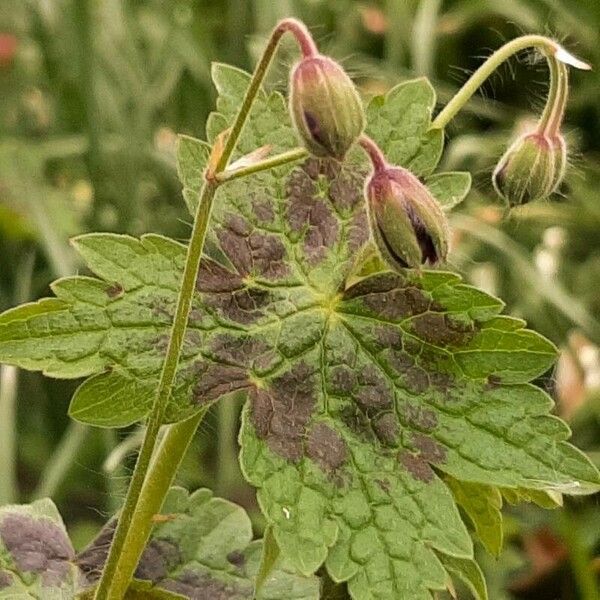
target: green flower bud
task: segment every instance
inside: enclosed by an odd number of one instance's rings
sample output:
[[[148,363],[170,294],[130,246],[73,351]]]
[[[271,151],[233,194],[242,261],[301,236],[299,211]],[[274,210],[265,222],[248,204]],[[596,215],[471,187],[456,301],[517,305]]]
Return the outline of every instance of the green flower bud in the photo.
[[[386,166],[382,168],[376,168],[366,187],[372,230],[382,256],[392,268],[419,268],[421,264],[427,263],[434,264],[445,261],[448,251],[449,228],[446,217],[440,206],[423,183],[405,168]]]
[[[493,185],[499,195],[506,200],[511,207],[548,197],[555,191],[562,181],[566,169],[567,159],[566,145],[563,137],[559,134],[550,136],[536,131],[522,136],[511,145],[499,162],[493,173]]]
[[[316,156],[328,156],[341,160],[363,131],[365,124],[365,118],[362,103],[354,84],[339,64],[327,57],[318,54],[304,57],[292,70],[290,84],[290,110],[295,125],[309,151]]]

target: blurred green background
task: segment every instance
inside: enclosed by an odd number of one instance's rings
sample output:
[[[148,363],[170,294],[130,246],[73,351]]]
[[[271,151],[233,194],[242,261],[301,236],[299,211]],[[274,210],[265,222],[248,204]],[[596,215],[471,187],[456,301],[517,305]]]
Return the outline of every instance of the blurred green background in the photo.
[[[453,215],[454,241],[450,264],[471,282],[505,299],[509,313],[522,317],[562,349],[557,369],[538,382],[557,399],[556,412],[571,423],[575,443],[600,463],[600,2],[596,0],[228,0],[0,0],[0,309],[47,294],[49,282],[81,268],[68,245],[69,236],[86,231],[105,230],[135,234],[154,231],[184,240],[191,228],[174,167],[176,132],[202,137],[215,94],[210,79],[211,61],[225,61],[250,70],[272,26],[283,16],[298,16],[310,26],[322,49],[342,61],[368,98],[411,76],[427,75],[436,87],[443,104],[490,51],[523,32],[549,33],[597,68],[592,72],[572,73],[572,94],[564,130],[570,145],[570,169],[560,194],[551,201],[530,205],[503,220],[503,208],[491,189],[490,172],[515,130],[534,117],[543,103],[547,77],[544,63],[522,54],[501,69],[450,126],[442,168],[471,170],[475,189]],[[68,401],[77,382],[61,382],[2,366],[0,373],[0,504],[53,495],[78,546],[84,545],[121,502],[140,432],[91,430],[68,422]],[[600,600],[600,505],[598,497],[566,502],[564,510],[545,511],[533,505],[505,508],[505,550],[498,560],[481,555],[493,600],[525,599]],[[188,487],[208,486],[249,508],[259,534],[262,526],[251,489],[242,482],[236,458],[237,405],[217,407],[198,435],[177,480]],[[284,43],[268,85],[284,90],[287,69],[294,59],[293,45]]]

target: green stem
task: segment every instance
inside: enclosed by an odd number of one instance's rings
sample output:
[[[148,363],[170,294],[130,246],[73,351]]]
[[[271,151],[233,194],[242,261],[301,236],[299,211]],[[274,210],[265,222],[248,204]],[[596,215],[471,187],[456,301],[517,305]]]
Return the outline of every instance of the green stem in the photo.
[[[18,368],[10,365],[1,365],[0,370],[0,457],[2,457],[0,461],[0,506],[16,502],[18,498],[16,467],[17,456],[16,447],[16,413],[15,406],[18,384]]]
[[[552,120],[557,107],[557,102],[560,102],[559,94],[562,88],[562,83],[560,75],[560,64],[555,58],[548,58],[548,64],[550,77],[549,82],[549,89],[545,106],[538,123],[538,126],[541,131],[547,131],[549,124]]]
[[[252,164],[237,168],[225,170],[214,176],[216,180],[221,183],[243,177],[301,160],[308,158],[309,152],[303,148],[296,148],[291,150]]]
[[[550,68],[552,69],[552,63],[557,61],[554,57],[560,49],[559,45],[551,39],[540,35],[526,35],[514,39],[495,51],[473,74],[436,117],[431,124],[431,128],[443,129],[462,108],[479,88],[493,73],[500,65],[514,55],[528,48],[537,48],[544,54],[548,61]],[[549,97],[545,110],[548,110]]]
[[[221,156],[214,171],[219,173],[225,170],[246,122],[253,103],[272,60],[280,40],[284,33],[289,32],[294,35],[301,48],[304,55],[308,56],[316,53],[316,48],[309,33],[301,22],[294,19],[284,19],[274,29],[259,62],[256,67],[233,125],[231,129]]]
[[[145,436],[140,450],[103,573],[95,596],[96,600],[122,599],[131,579],[140,555],[133,556],[131,547],[125,547],[125,542],[137,512],[143,508],[139,506],[139,500],[143,485],[163,421],[176,374],[186,329],[198,272],[208,223],[217,187],[216,183],[206,182],[201,191],[188,250],[171,334],[155,400],[148,421]],[[125,569],[123,563],[127,564],[134,567]]]
[[[174,383],[186,329],[213,201],[219,183],[214,177],[205,179],[200,195],[188,250],[170,338],[155,400],[148,421],[146,431],[108,556],[95,596],[95,600],[120,600],[125,594],[152,526],[146,506],[139,504],[143,489],[149,489],[149,495],[157,493],[154,487],[154,479],[162,469],[174,470],[176,457],[165,457],[164,465],[159,465],[146,477]],[[288,19],[281,22],[275,29],[256,68],[215,169],[215,175],[225,170],[232,155],[281,37],[287,31],[294,33],[305,53],[312,50],[305,36],[310,37],[302,24],[297,21]],[[162,505],[164,495],[151,499],[156,506]],[[188,434],[190,439],[195,431],[195,427]],[[164,443],[172,441],[166,435]],[[201,421],[199,416],[196,425]],[[144,535],[139,535],[137,529]]]
[[[568,97],[568,68],[562,63],[558,63],[557,68],[556,78],[558,82],[556,94],[557,99],[554,106],[554,110],[550,114],[546,123],[540,123],[544,128],[545,133],[550,137],[554,137],[559,135],[566,108]]]
[[[169,426],[158,447],[151,461],[148,474],[140,491],[138,503],[125,538],[125,550],[120,556],[116,576],[121,583],[119,587],[113,586],[109,592],[109,598],[121,598],[129,583],[124,576],[129,573],[129,579],[134,572],[140,557],[143,552],[151,533],[154,515],[159,514],[166,495],[170,487],[197,428],[205,414],[204,410],[190,419]]]

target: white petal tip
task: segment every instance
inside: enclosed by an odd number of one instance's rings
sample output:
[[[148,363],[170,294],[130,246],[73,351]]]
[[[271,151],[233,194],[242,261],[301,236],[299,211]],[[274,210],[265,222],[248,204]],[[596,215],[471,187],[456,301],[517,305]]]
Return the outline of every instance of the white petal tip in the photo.
[[[577,69],[584,70],[591,70],[592,66],[574,56],[561,46],[558,46],[554,55],[557,60],[564,63]]]

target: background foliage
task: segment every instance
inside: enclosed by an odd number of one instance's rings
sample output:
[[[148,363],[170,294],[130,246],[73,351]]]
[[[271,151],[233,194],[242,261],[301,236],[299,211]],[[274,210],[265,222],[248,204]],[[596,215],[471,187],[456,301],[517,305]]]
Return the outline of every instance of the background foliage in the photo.
[[[430,77],[443,102],[490,49],[523,32],[550,32],[593,65],[600,66],[600,5],[586,0],[389,0],[385,2],[338,0],[233,1],[151,0],[2,0],[0,12],[0,309],[48,294],[49,281],[82,268],[67,242],[76,233],[99,230],[140,235],[148,230],[182,239],[189,233],[189,218],[175,172],[175,132],[204,137],[203,125],[215,102],[209,67],[214,59],[250,69],[262,40],[281,16],[299,16],[310,26],[323,49],[343,61],[368,97],[416,74]],[[598,283],[600,275],[600,204],[598,199],[600,132],[599,71],[572,75],[573,93],[566,117],[572,164],[561,198],[529,206],[502,222],[502,207],[491,190],[490,171],[513,131],[541,108],[546,72],[523,56],[498,74],[450,128],[443,169],[472,171],[475,189],[453,216],[455,236],[450,262],[468,280],[506,301],[508,310],[561,347],[559,366],[540,381],[558,400],[557,410],[573,427],[574,442],[600,463],[600,336]],[[76,383],[52,380],[2,366],[0,386],[0,504],[53,495],[76,546],[84,546],[119,501],[139,436],[135,428],[119,432],[91,430],[69,423],[66,409]],[[594,498],[570,501],[565,511],[545,512],[533,505],[505,510],[505,546],[497,561],[481,554],[493,599],[598,599],[600,593],[588,567],[600,571],[600,506]],[[237,406],[223,402],[205,422],[177,479],[188,488],[207,487],[247,508],[257,533],[263,528],[252,489],[242,483],[237,464]],[[285,44],[269,84],[282,90],[293,47]]]

